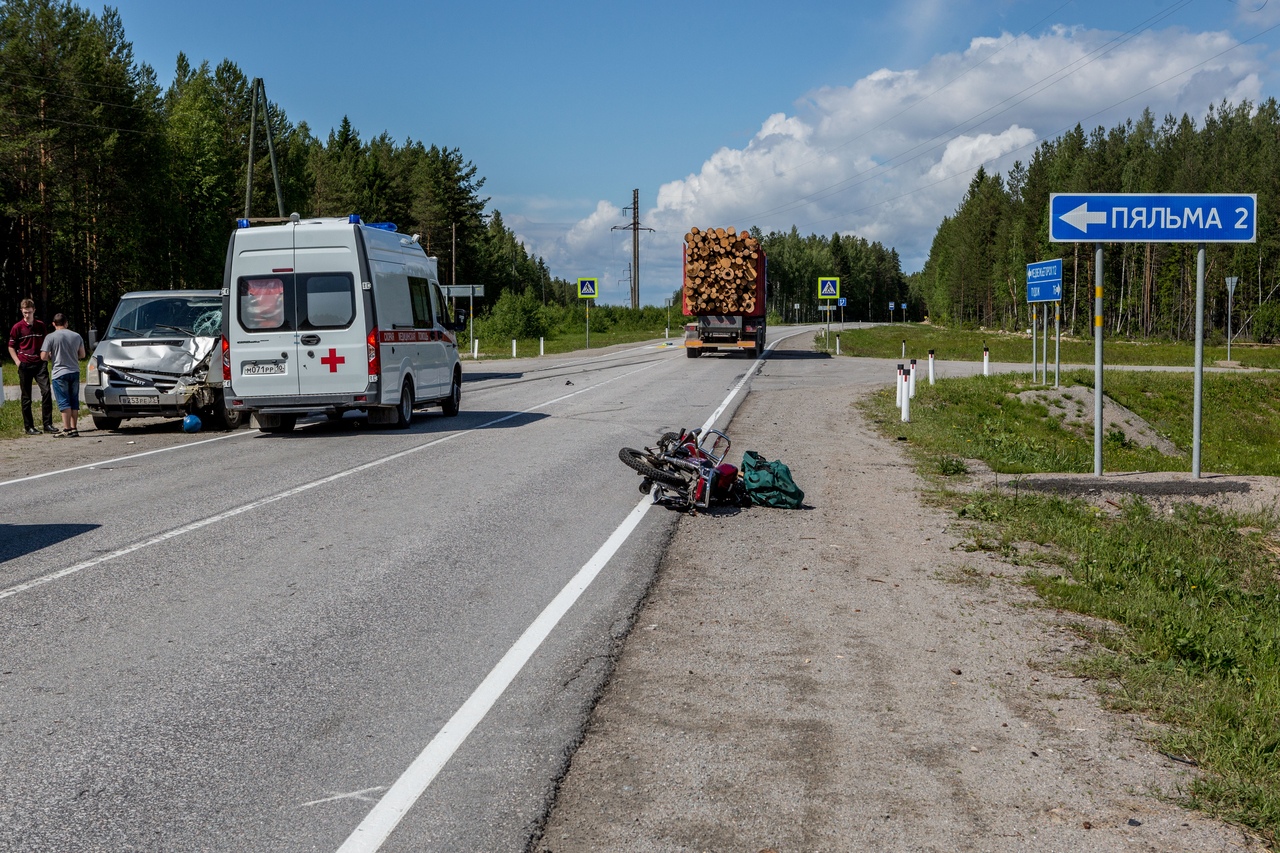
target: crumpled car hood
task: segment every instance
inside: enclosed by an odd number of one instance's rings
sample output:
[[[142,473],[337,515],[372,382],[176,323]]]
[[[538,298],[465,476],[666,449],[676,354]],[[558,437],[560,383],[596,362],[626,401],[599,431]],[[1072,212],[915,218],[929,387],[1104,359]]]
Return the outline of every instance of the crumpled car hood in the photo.
[[[93,355],[107,366],[119,368],[129,372],[166,374],[176,376],[185,376],[194,373],[211,351],[217,339],[212,337],[187,338],[181,335],[148,341],[136,339],[103,340],[97,346]]]

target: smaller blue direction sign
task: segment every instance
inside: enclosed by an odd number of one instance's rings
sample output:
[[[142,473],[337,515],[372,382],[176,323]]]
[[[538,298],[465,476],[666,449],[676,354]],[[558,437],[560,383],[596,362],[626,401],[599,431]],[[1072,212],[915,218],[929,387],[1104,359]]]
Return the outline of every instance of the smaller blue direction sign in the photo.
[[[1060,301],[1062,297],[1063,259],[1056,259],[1027,264],[1027,301],[1031,303]]]
[[[889,309],[892,313],[896,308],[896,304],[894,301],[890,301],[889,304]]]
[[[598,280],[594,278],[578,278],[578,297],[581,299],[593,299],[597,297],[598,289]]]
[[[840,279],[837,277],[820,277],[818,281],[819,289],[819,298],[824,299],[835,299],[839,298]]]
[[[1050,240],[1054,242],[1184,242],[1188,243],[1255,242],[1257,229],[1257,195],[1251,194],[1055,194],[1050,195]]]
[[[842,308],[847,306],[847,299],[841,296],[837,301],[837,305]]]

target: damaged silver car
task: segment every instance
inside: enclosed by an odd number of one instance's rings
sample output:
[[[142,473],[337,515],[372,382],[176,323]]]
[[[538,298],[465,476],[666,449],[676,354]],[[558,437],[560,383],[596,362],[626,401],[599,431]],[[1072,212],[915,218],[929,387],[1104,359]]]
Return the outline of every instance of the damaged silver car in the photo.
[[[221,358],[222,297],[219,290],[172,290],[130,292],[121,298],[104,337],[90,357],[82,396],[98,429],[115,430],[125,419],[198,415],[207,426],[233,430],[244,423],[243,413],[227,411],[223,400]]]

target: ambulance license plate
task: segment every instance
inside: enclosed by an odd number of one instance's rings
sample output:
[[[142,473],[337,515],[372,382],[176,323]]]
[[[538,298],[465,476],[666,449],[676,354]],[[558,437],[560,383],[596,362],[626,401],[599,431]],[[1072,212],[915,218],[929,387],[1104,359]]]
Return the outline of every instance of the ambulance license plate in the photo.
[[[243,365],[242,371],[242,375],[250,376],[259,375],[286,375],[286,364],[281,362],[272,362],[270,363],[248,363]]]

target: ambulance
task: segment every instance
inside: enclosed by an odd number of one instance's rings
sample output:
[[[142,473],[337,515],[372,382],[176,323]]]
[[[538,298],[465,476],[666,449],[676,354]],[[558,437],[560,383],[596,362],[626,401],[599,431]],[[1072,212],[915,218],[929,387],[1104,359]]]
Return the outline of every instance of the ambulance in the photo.
[[[450,315],[438,281],[437,259],[426,255],[416,236],[402,236],[391,223],[363,223],[359,217],[303,219],[294,213],[286,223],[254,226],[241,219],[228,245],[222,291],[223,315],[221,362],[225,404],[230,411],[247,413],[260,431],[272,433],[292,431],[299,416],[322,413],[336,420],[349,411],[366,412],[370,423],[408,429],[415,409],[438,405],[447,417],[459,413],[462,379],[456,335],[463,318]]]

